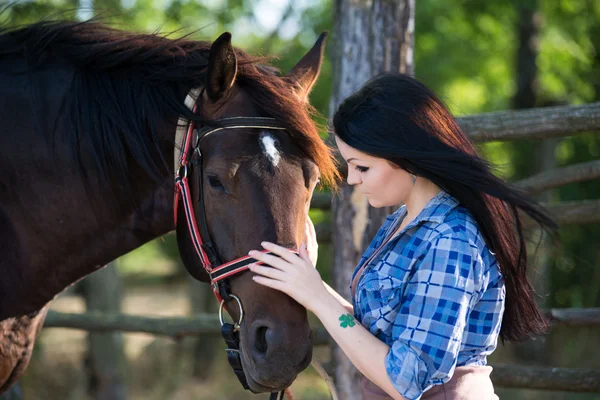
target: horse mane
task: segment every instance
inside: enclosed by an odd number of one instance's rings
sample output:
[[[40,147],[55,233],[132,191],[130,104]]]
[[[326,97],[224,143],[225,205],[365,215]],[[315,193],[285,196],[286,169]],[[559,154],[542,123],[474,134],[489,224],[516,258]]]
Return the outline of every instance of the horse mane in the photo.
[[[188,35],[173,39],[154,34],[141,34],[122,31],[92,20],[84,22],[54,21],[43,21],[24,27],[10,28],[0,27],[0,57],[20,55],[25,58],[29,68],[40,68],[50,59],[61,59],[75,71],[69,98],[65,105],[70,115],[73,151],[83,172],[82,156],[92,160],[93,168],[103,183],[118,181],[120,187],[135,190],[135,178],[124,173],[133,161],[160,182],[167,176],[168,166],[158,149],[158,130],[172,125],[180,116],[195,120],[202,120],[186,108],[182,99],[189,88],[204,86],[210,42],[190,40]],[[323,183],[334,186],[339,176],[330,148],[320,138],[317,125],[312,118],[314,110],[292,93],[292,86],[276,73],[274,67],[262,65],[265,59],[253,57],[235,48],[238,64],[237,84],[246,91],[261,110],[284,124],[292,138],[305,153],[320,169]],[[82,141],[88,141],[92,154],[81,155]]]

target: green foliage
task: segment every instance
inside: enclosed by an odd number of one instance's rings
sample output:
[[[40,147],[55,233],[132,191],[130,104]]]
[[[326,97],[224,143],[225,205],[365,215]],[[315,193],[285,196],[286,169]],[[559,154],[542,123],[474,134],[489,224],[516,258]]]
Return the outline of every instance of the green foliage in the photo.
[[[179,256],[175,235],[173,232],[169,234],[150,242],[131,252],[120,257],[117,264],[117,269],[126,282],[134,282],[137,284],[154,284],[182,277],[184,272]]]
[[[575,1],[565,0],[559,1],[544,1],[541,8],[544,16],[543,31],[540,42],[540,55],[538,59],[538,66],[540,70],[540,97],[545,100],[570,104],[576,104],[594,101],[598,99],[598,94],[593,86],[600,83],[597,73],[600,67],[599,59],[600,45],[600,6],[599,2],[580,0]]]
[[[416,3],[415,26],[415,75],[435,90],[446,102],[454,114],[461,115],[497,110],[508,109],[508,101],[514,90],[511,78],[515,55],[515,33],[513,27],[516,14],[512,1],[495,2],[430,0]]]

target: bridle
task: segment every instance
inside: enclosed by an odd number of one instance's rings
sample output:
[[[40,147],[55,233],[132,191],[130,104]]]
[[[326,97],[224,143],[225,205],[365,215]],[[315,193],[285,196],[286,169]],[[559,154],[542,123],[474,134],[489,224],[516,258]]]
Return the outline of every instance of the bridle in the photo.
[[[228,346],[227,351],[229,362],[238,378],[245,389],[250,390],[242,367],[239,349],[239,331],[243,316],[243,311],[241,300],[231,292],[230,287],[226,279],[249,269],[248,265],[256,261],[253,257],[246,256],[224,263],[219,256],[209,234],[204,204],[203,188],[203,161],[200,146],[201,141],[208,136],[225,129],[235,129],[248,128],[285,130],[284,125],[275,119],[266,117],[233,117],[212,120],[210,125],[197,125],[194,121],[190,121],[180,118],[177,125],[174,160],[176,173],[175,180],[174,216],[177,225],[179,201],[182,201],[190,237],[199,260],[203,267],[210,277],[210,284],[217,299],[220,303],[219,316],[222,327],[222,334]],[[223,323],[222,312],[225,301],[235,300],[239,307],[239,319],[236,324]],[[198,200],[198,215],[195,214],[189,180],[191,170],[197,168]],[[203,93],[198,89],[192,89],[185,100],[186,106],[196,114],[197,104]],[[271,394],[271,399],[283,398],[283,392]]]
[[[244,256],[226,263],[222,262],[210,237],[204,205],[202,163],[202,154],[200,148],[200,144],[203,139],[212,134],[227,129],[255,128],[263,129],[286,130],[285,126],[273,118],[263,117],[231,117],[212,120],[210,125],[198,125],[193,121],[186,122],[182,117],[178,122],[175,150],[175,188],[174,211],[175,224],[177,224],[179,202],[182,200],[187,224],[194,248],[202,266],[209,276],[212,289],[218,301],[231,300],[231,294],[229,286],[225,284],[225,279],[247,270],[249,265],[256,260],[248,256]],[[195,214],[189,182],[189,178],[193,168],[197,169],[199,195],[197,200],[198,206],[198,215]],[[185,104],[195,113],[197,109],[196,99],[201,95],[198,89],[193,89],[186,98]]]

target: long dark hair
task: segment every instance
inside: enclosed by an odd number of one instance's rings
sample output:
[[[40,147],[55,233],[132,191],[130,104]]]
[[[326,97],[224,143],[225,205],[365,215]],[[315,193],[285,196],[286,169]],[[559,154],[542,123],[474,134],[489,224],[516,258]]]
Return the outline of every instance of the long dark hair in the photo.
[[[488,163],[478,155],[476,149],[463,132],[451,114],[433,92],[420,82],[406,75],[386,73],[371,79],[360,90],[343,101],[334,115],[333,122],[336,135],[351,147],[368,154],[386,159],[413,174],[426,178],[453,196],[473,215],[489,246],[495,254],[504,278],[507,291],[505,309],[500,335],[502,340],[516,341],[545,333],[548,323],[535,302],[535,293],[526,273],[527,259],[521,211],[545,228],[553,231],[557,226],[545,210],[531,199],[493,174]]]

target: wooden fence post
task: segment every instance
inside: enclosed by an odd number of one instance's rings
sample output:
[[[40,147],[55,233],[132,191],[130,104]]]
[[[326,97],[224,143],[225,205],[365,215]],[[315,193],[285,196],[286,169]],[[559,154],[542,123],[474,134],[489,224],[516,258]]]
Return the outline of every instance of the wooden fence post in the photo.
[[[203,336],[195,339],[192,364],[192,375],[196,378],[202,380],[206,380],[212,371],[216,354],[224,353],[223,349],[224,347],[218,337],[213,337]],[[191,305],[191,310],[194,315],[198,314],[213,313],[218,312],[214,295],[210,286],[206,283],[198,281],[189,274],[189,298]]]
[[[119,332],[113,332],[101,333],[93,332],[88,335],[88,353],[86,357],[87,376],[89,380],[86,385],[95,400],[123,400],[127,399],[126,376],[127,361],[124,351],[123,334]],[[84,279],[81,283],[88,311],[94,310],[117,313],[121,311],[122,289],[122,282],[115,268],[115,263],[111,262],[107,266]]]
[[[413,73],[414,0],[374,0],[369,2],[352,0],[336,0],[334,4],[334,14],[333,43],[330,47],[334,72],[334,79],[329,113],[331,118],[336,108],[343,99],[355,91],[370,78],[382,72],[389,71]],[[368,244],[373,237],[385,218],[392,210],[388,208],[378,209],[370,209],[366,199],[345,183],[340,189],[339,196],[335,197],[332,204],[333,233],[333,288],[343,296],[349,298],[349,284],[354,267]],[[334,345],[333,352],[333,359],[335,366],[335,380],[340,399],[347,400],[361,399],[360,375],[340,349]]]

